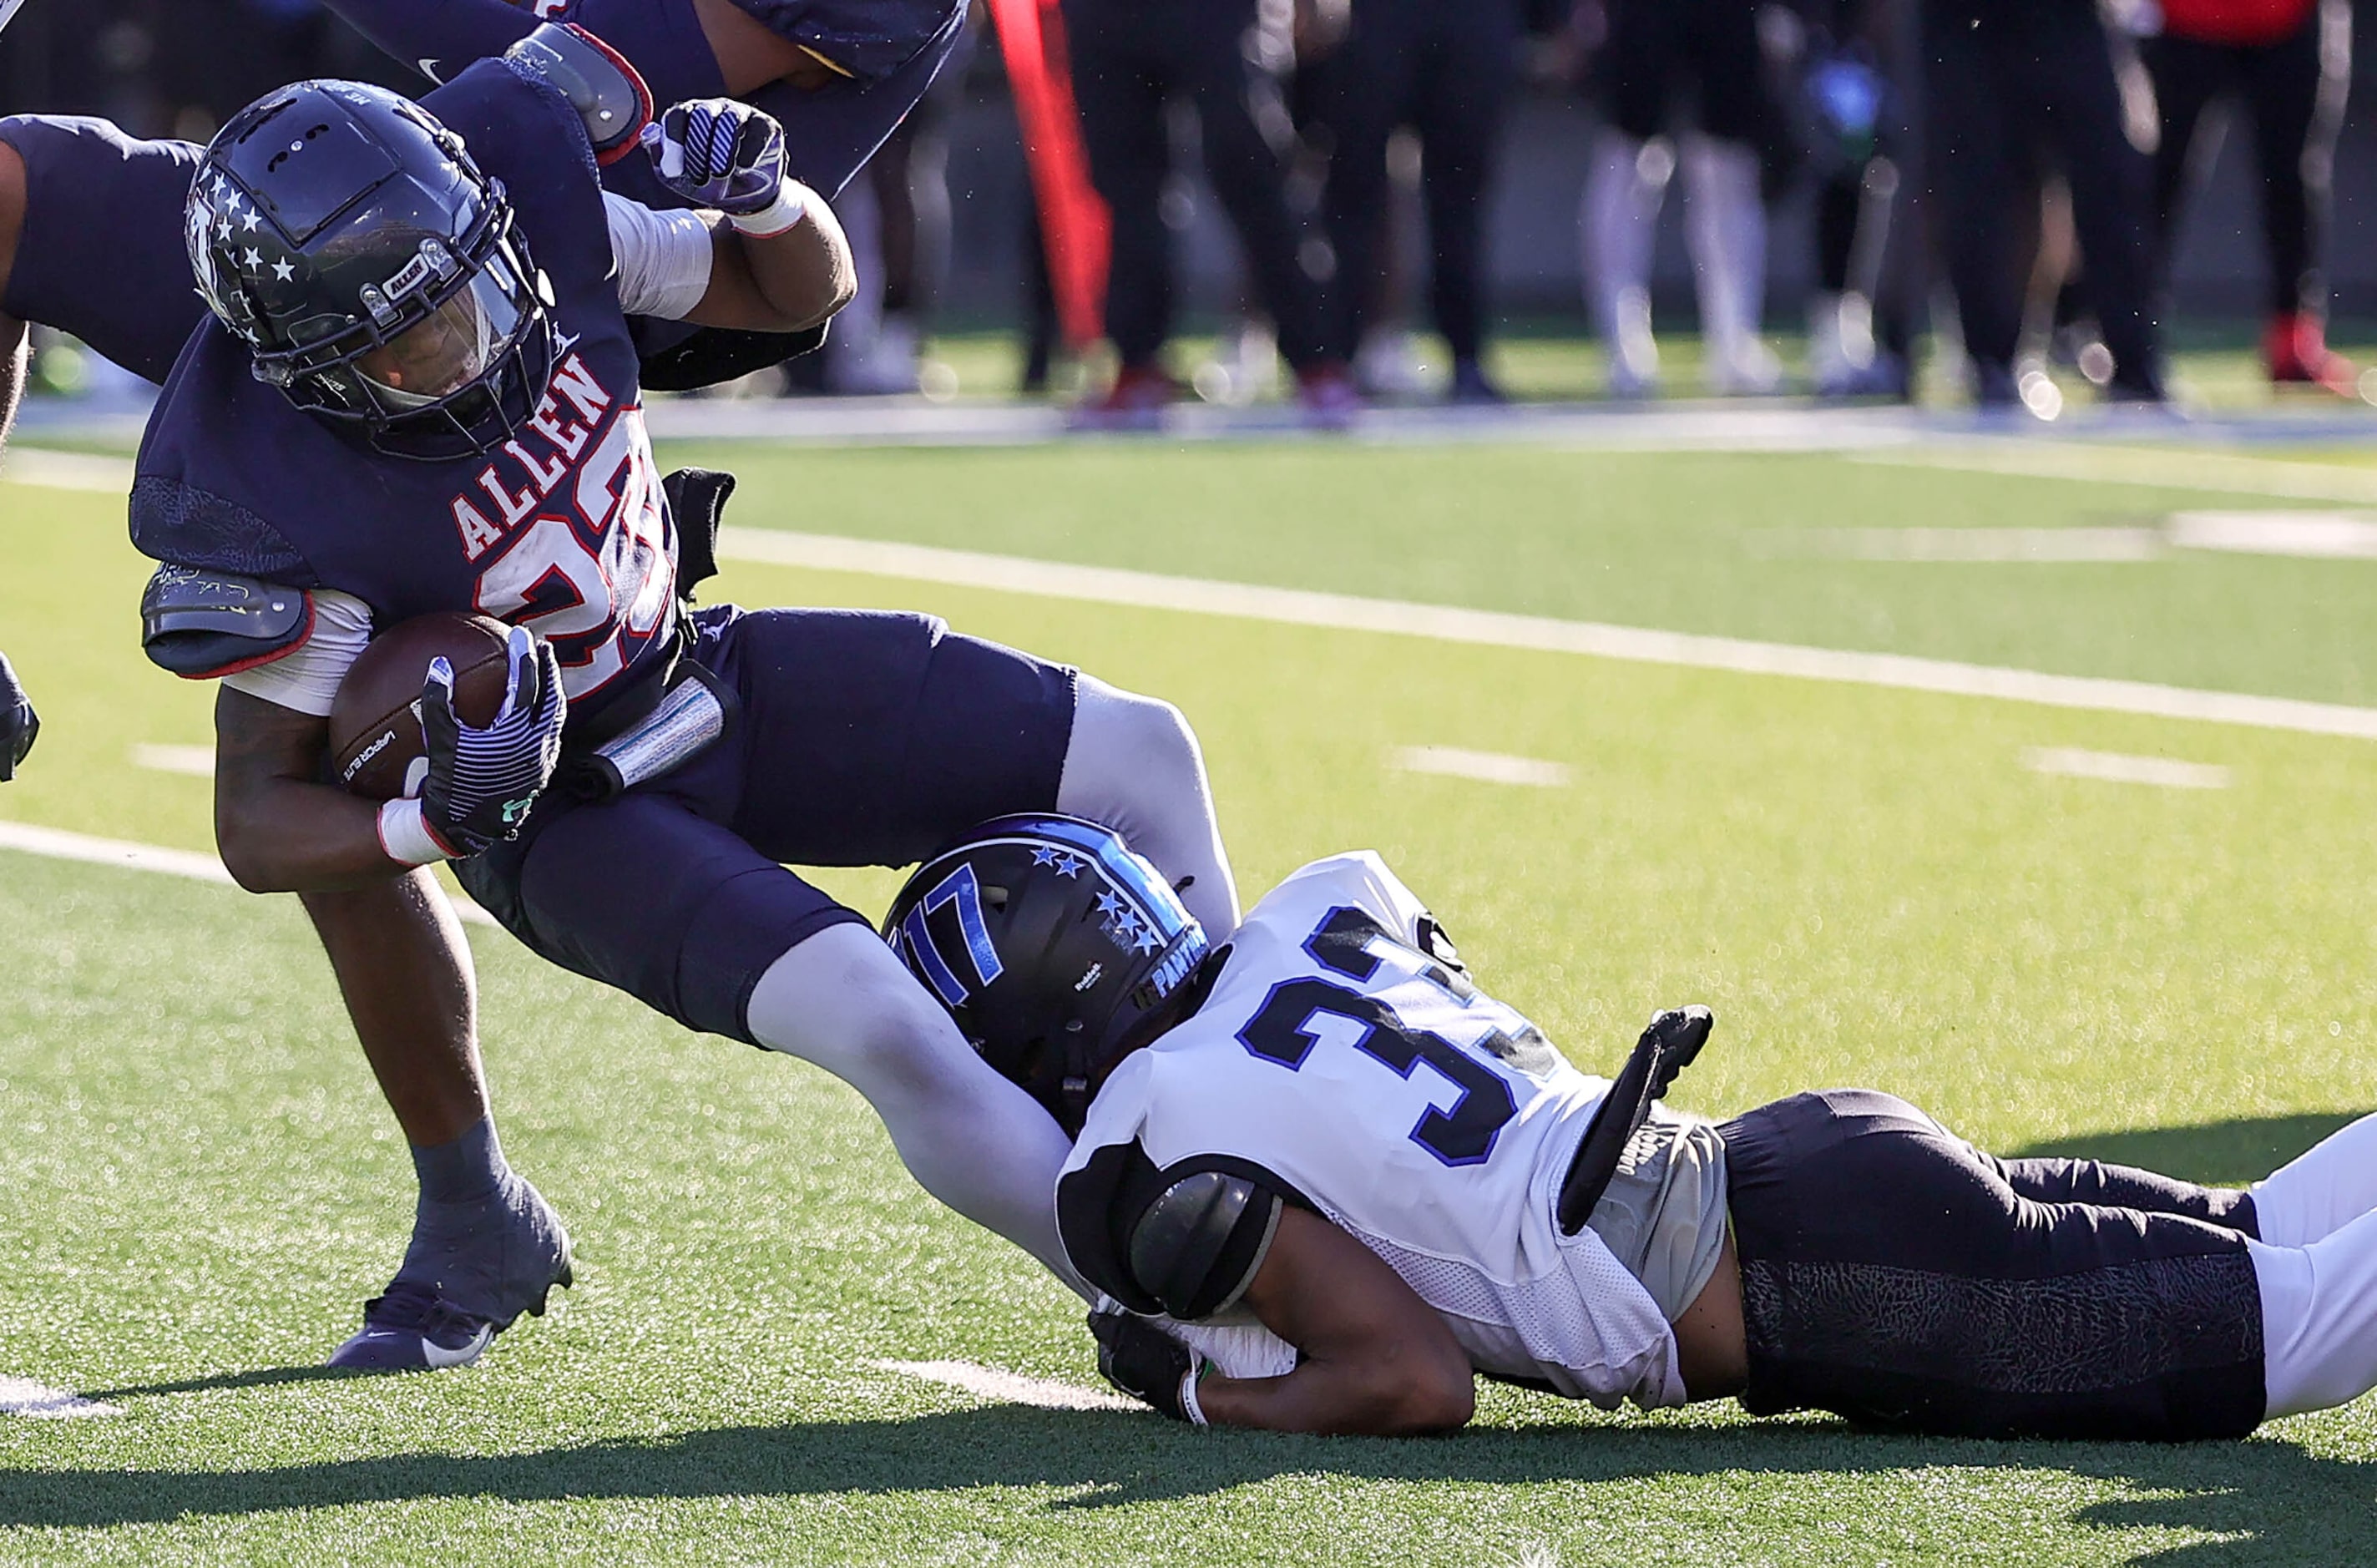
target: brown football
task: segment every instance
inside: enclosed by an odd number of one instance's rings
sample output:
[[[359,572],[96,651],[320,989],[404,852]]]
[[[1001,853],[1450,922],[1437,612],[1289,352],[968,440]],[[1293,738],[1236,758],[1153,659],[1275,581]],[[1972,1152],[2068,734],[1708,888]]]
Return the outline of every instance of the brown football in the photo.
[[[506,693],[508,627],[489,616],[438,612],[407,620],[376,635],[344,676],[328,720],[336,778],[351,794],[379,801],[418,792],[415,763],[426,757],[418,704],[430,662],[442,654],[454,670],[455,712],[463,723],[480,727],[494,721]]]

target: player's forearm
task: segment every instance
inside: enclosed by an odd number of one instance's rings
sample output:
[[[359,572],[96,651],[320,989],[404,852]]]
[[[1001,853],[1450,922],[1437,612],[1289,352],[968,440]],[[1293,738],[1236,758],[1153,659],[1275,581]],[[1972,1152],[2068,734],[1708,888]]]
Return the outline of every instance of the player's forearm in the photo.
[[[393,880],[413,869],[412,863],[392,858],[383,844],[378,807],[329,786],[290,780],[273,780],[226,791],[219,779],[216,817],[218,848],[226,868],[242,887],[252,892],[307,892],[342,890]]]
[[[856,287],[855,263],[842,228],[823,197],[788,181],[786,190],[797,193],[803,208],[800,219],[782,233],[763,237],[730,229],[759,301],[773,318],[764,329],[789,331],[807,329],[827,321],[854,297]]]
[[[1209,1423],[1322,1435],[1419,1436],[1453,1430],[1468,1422],[1473,1406],[1471,1391],[1449,1389],[1440,1377],[1419,1374],[1390,1346],[1379,1360],[1357,1363],[1307,1359],[1286,1376],[1265,1379],[1204,1378],[1198,1385],[1199,1404]]]

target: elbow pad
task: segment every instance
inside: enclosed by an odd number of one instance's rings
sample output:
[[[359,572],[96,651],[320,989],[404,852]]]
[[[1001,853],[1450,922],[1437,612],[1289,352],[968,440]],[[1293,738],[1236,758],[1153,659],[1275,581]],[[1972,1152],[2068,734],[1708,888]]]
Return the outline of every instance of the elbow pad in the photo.
[[[543,23],[506,51],[504,58],[516,67],[542,78],[558,90],[582,117],[597,163],[606,166],[627,156],[651,118],[653,105],[651,91],[632,64],[592,33],[573,24]]]
[[[143,648],[151,661],[171,673],[193,679],[217,678],[266,664],[304,643],[312,633],[315,616],[311,596],[301,591],[244,576],[165,565],[153,573],[141,602]]]
[[[1210,1318],[1235,1304],[1252,1282],[1278,1225],[1284,1201],[1246,1177],[1209,1170],[1183,1177],[1160,1192],[1132,1225],[1125,1257],[1131,1279],[1170,1316],[1188,1323]]]

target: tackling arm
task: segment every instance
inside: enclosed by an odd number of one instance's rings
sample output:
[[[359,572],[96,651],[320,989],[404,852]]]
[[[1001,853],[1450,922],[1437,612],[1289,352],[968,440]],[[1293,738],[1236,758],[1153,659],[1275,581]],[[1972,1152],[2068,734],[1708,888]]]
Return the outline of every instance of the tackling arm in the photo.
[[[1273,1240],[1243,1299],[1267,1327],[1300,1351],[1296,1369],[1283,1377],[1244,1380],[1208,1375],[1197,1382],[1196,1398],[1206,1418],[1214,1423],[1320,1434],[1412,1435],[1453,1430],[1467,1423],[1474,1411],[1474,1374],[1465,1354],[1441,1319],[1386,1263],[1344,1230],[1307,1210],[1291,1207],[1283,1212]]]

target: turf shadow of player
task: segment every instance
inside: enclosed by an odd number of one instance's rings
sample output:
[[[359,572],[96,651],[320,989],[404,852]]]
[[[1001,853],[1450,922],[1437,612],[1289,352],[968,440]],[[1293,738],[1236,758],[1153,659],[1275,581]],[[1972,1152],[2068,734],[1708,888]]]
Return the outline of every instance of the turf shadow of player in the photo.
[[[0,1487],[0,1528],[102,1529],[196,1518],[260,1519],[298,1511],[408,1502],[573,1502],[733,1499],[748,1505],[770,1499],[1051,1489],[1069,1495],[1014,1506],[1057,1515],[1211,1497],[1290,1477],[1473,1487],[1750,1479],[1812,1496],[1864,1480],[1883,1499],[1893,1485],[1953,1466],[2108,1481],[2132,1496],[2077,1504],[2067,1517],[2073,1527],[2206,1532],[2224,1538],[2144,1558],[2158,1564],[2350,1562],[2373,1499],[2369,1466],[2314,1454],[2295,1442],[2162,1446],[2004,1442],[1867,1436],[1832,1420],[1711,1430],[1660,1419],[1584,1419],[1534,1427],[1474,1429],[1453,1442],[1421,1443],[1189,1431],[1131,1413],[1084,1413],[999,1406],[911,1418],[705,1429],[662,1439],[625,1438],[493,1456],[416,1452],[260,1469],[66,1469]],[[1561,1520],[1547,1514],[1543,1529],[1558,1539]],[[2051,1490],[2025,1490],[2049,1509]]]

